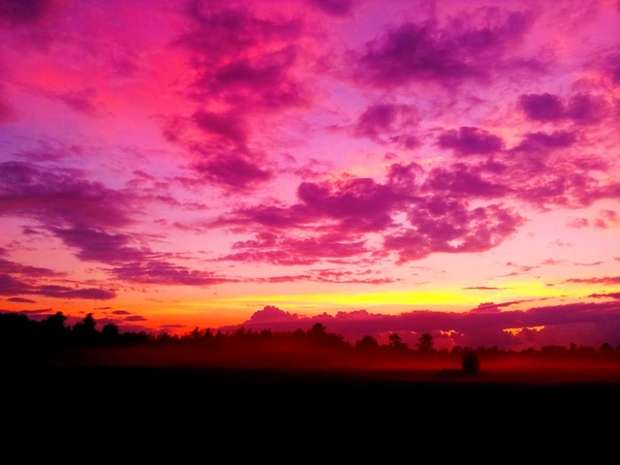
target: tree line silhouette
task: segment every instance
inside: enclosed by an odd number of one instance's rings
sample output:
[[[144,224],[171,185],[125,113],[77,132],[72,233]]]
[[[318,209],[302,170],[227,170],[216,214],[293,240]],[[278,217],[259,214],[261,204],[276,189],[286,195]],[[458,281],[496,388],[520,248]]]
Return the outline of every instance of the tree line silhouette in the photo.
[[[90,360],[96,359],[100,362],[118,362],[122,360],[158,360],[172,363],[201,361],[214,363],[247,364],[269,358],[283,366],[295,367],[311,361],[314,365],[329,366],[335,359],[364,367],[380,360],[384,362],[409,360],[442,356],[459,357],[461,372],[476,375],[480,370],[480,356],[510,354],[569,356],[620,356],[620,348],[606,342],[597,348],[572,344],[568,347],[556,345],[543,346],[539,349],[529,348],[519,352],[484,346],[474,348],[455,346],[451,349],[436,349],[433,336],[426,331],[411,348],[397,332],[389,334],[387,343],[382,344],[373,336],[367,335],[353,343],[346,341],[342,335],[328,331],[322,323],[315,323],[308,330],[281,331],[263,330],[256,332],[242,327],[230,333],[196,328],[184,335],[171,335],[167,333],[121,332],[115,323],[106,323],[100,331],[91,312],[73,326],[66,324],[67,318],[61,311],[39,321],[31,319],[25,314],[10,312],[0,314],[0,363]]]

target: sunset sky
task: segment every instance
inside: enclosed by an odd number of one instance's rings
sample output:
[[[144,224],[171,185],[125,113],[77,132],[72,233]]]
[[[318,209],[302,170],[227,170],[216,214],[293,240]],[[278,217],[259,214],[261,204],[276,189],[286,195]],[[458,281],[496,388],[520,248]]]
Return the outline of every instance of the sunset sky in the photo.
[[[440,345],[494,345],[517,348],[554,344],[620,345],[620,0],[499,1],[333,0],[0,0],[0,312],[23,312],[39,320],[60,311],[75,321],[92,312],[99,326],[114,322],[123,331],[186,333],[195,328],[308,328],[315,322],[354,339],[370,333],[380,339],[395,331],[409,343],[428,330]]]

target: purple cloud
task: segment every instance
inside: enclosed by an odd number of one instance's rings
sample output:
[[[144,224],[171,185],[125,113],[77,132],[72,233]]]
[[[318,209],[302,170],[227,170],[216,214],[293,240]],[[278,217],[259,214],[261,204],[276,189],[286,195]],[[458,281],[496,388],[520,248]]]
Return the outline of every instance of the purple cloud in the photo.
[[[81,228],[62,229],[58,228],[52,228],[51,231],[64,242],[67,246],[78,249],[77,257],[83,260],[89,260],[112,264],[120,262],[125,262],[143,259],[153,254],[146,250],[140,250],[127,246],[130,241],[130,237],[123,234],[111,234],[93,229]]]
[[[398,263],[424,258],[432,253],[441,252],[459,253],[489,250],[514,233],[525,222],[521,216],[499,204],[492,204],[485,207],[469,208],[467,196],[486,197],[506,194],[504,188],[483,181],[475,175],[440,179],[439,174],[424,186],[415,185],[419,167],[414,164],[406,165],[394,164],[389,169],[386,184],[380,184],[369,178],[350,178],[320,183],[303,182],[298,187],[299,203],[287,207],[267,206],[239,209],[218,220],[217,225],[242,225],[249,234],[258,225],[269,226],[275,230],[255,241],[236,243],[235,248],[244,250],[224,257],[231,260],[259,261],[283,264],[310,264],[322,257],[334,257],[327,251],[335,251],[338,256],[352,257],[370,252],[365,245],[365,234],[371,232],[384,233],[384,251],[398,253]],[[320,235],[311,240],[291,240],[291,229],[322,232],[327,226],[340,234],[334,236]],[[453,191],[461,196],[458,200],[444,194],[432,194],[443,189]],[[398,213],[406,214],[406,220],[401,224],[394,224],[393,216]],[[322,242],[326,237],[330,238],[329,244]],[[331,237],[336,237],[338,242],[332,243]],[[320,243],[315,242],[317,237],[322,237]],[[466,197],[459,189],[466,190]]]
[[[371,139],[379,143],[391,143],[405,148],[412,149],[419,145],[417,139],[410,133],[411,129],[418,124],[419,117],[415,108],[408,105],[398,105],[386,103],[380,103],[368,106],[360,116],[356,124],[354,131],[355,135],[366,137]]]
[[[438,168],[432,170],[427,181],[426,186],[435,191],[446,191],[453,194],[469,197],[490,197],[490,198],[506,196],[511,190],[507,185],[499,184],[483,179],[482,174],[474,168],[464,164],[459,163],[450,167],[450,169]]]
[[[514,151],[524,151],[536,153],[547,150],[564,148],[569,147],[575,143],[577,139],[575,133],[566,131],[555,131],[551,134],[542,132],[526,133],[519,145],[512,149]]]
[[[193,118],[197,126],[204,131],[218,135],[230,140],[240,145],[244,145],[246,140],[246,130],[244,120],[239,116],[233,113],[222,114],[202,110],[194,113]]]
[[[0,22],[5,21],[17,25],[35,23],[44,18],[50,10],[54,3],[52,0],[0,0]]]
[[[289,235],[274,235],[265,235],[255,240],[238,242],[233,245],[233,250],[242,250],[222,257],[218,259],[248,262],[265,262],[280,265],[309,265],[324,259],[339,259],[357,256],[367,252],[364,240],[352,241],[348,237],[335,234],[327,234],[315,237],[294,238]]]
[[[79,289],[57,285],[31,285],[23,281],[14,278],[8,275],[0,275],[0,295],[42,295],[48,297],[70,299],[83,299],[106,300],[114,298],[117,295],[112,291],[94,288],[85,288]]]
[[[186,48],[196,56],[193,62],[197,72],[193,87],[194,96],[201,99],[206,96],[218,98],[246,113],[251,109],[276,109],[303,104],[306,100],[305,92],[301,83],[292,73],[297,53],[294,41],[300,36],[301,22],[297,20],[282,21],[260,18],[249,8],[209,9],[205,3],[191,1],[186,12],[192,29],[174,42]]]
[[[216,4],[211,10],[207,3],[193,0],[188,3],[186,13],[190,23],[190,31],[179,37],[175,43],[184,46],[198,54],[205,60],[204,66],[219,62],[223,57],[236,56],[244,52],[267,43],[289,41],[299,36],[301,24],[297,21],[279,21],[260,18],[253,15],[250,9],[242,8],[219,8]]]
[[[18,274],[29,277],[54,277],[63,276],[64,274],[47,268],[25,265],[4,259],[0,259],[0,273],[14,274]]]
[[[408,213],[408,217],[411,227],[402,228],[399,232],[385,236],[384,249],[395,252],[399,255],[398,264],[423,258],[433,253],[441,252],[446,253],[479,252],[492,249],[516,232],[517,228],[523,224],[524,219],[513,211],[500,205],[490,205],[469,210],[465,201],[440,197],[432,197],[412,207]]]
[[[600,98],[596,98],[588,94],[581,93],[572,96],[568,102],[563,102],[559,96],[548,93],[540,94],[525,94],[520,96],[519,103],[528,118],[535,121],[546,121],[551,122],[565,120],[571,120],[578,124],[592,124],[600,121],[606,112],[606,105]]]
[[[56,94],[55,97],[74,110],[91,116],[99,116],[102,114],[95,101],[96,91],[93,87],[88,87],[81,90],[74,90]]]
[[[461,127],[458,131],[454,130],[447,131],[438,137],[438,145],[442,148],[448,148],[453,149],[456,154],[462,156],[492,154],[500,151],[503,147],[503,140],[499,137],[492,134],[487,131],[473,127]]]
[[[36,303],[36,301],[31,299],[24,298],[18,297],[10,297],[12,298],[8,298],[7,301],[19,303]]]
[[[500,68],[504,52],[508,47],[521,39],[531,20],[528,16],[520,12],[505,13],[497,9],[487,9],[479,17],[485,19],[476,24],[456,17],[443,29],[439,29],[437,23],[430,21],[424,24],[406,23],[391,29],[381,38],[367,43],[365,51],[357,57],[357,71],[360,78],[376,85],[386,87],[405,84],[415,81],[431,81],[444,84],[458,84],[471,80],[482,80],[487,79],[492,68]]]
[[[222,154],[221,156],[212,158],[206,161],[201,161],[194,164],[193,169],[203,178],[221,186],[227,188],[244,190],[254,188],[258,184],[268,181],[273,176],[270,172],[265,170],[253,161],[247,159],[243,156],[239,154]]]
[[[129,207],[133,203],[132,199],[117,191],[108,188],[101,183],[82,180],[79,172],[70,170],[50,170],[32,164],[19,162],[5,162],[0,164],[0,210],[2,215],[13,215],[35,218],[45,223],[68,222],[72,224],[94,227],[101,226],[120,226],[130,223]]]
[[[519,102],[523,110],[530,119],[541,121],[555,121],[563,119],[565,116],[565,109],[559,97],[548,93],[544,93],[542,94],[526,94],[520,96]]]
[[[144,261],[142,262],[128,263],[118,267],[113,268],[112,272],[117,278],[127,282],[132,282],[146,284],[174,285],[205,286],[235,281],[231,279],[218,276],[213,273],[204,271],[194,270],[171,263],[160,261]]]
[[[356,231],[373,231],[383,229],[390,225],[392,221],[389,213],[406,199],[407,194],[391,187],[377,183],[369,178],[354,178],[335,182],[322,184],[303,182],[298,186],[297,195],[311,216],[335,219],[339,221],[343,228]]]

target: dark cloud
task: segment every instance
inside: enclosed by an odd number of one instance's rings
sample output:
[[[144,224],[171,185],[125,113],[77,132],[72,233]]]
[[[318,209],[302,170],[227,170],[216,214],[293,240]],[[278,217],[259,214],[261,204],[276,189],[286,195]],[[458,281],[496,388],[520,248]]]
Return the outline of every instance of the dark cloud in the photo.
[[[277,109],[305,104],[307,97],[302,84],[292,73],[297,55],[295,41],[301,33],[301,22],[296,20],[283,21],[258,17],[251,9],[209,9],[206,3],[192,1],[187,10],[187,16],[192,26],[190,31],[181,36],[175,43],[185,47],[196,56],[192,61],[197,74],[192,91],[197,98],[218,98],[245,113],[251,109]]]
[[[111,312],[113,313],[111,314],[118,315],[128,315],[131,313],[125,310],[115,310]]]
[[[524,151],[536,153],[547,150],[565,148],[571,146],[576,142],[577,138],[575,133],[567,131],[555,131],[552,133],[539,132],[531,133],[526,133],[519,145],[512,149],[514,151]]]
[[[100,183],[81,179],[80,173],[74,170],[54,170],[27,163],[17,162],[5,162],[0,164],[0,215],[23,216],[37,219],[47,224],[66,222],[76,225],[96,227],[102,225],[107,227],[124,225],[130,222],[129,207],[133,202],[131,198]]]
[[[215,275],[214,273],[204,271],[194,270],[168,262],[151,260],[124,264],[124,265],[113,268],[112,272],[117,278],[127,282],[132,282],[146,284],[173,285],[206,286],[233,281],[233,280]]]
[[[612,80],[615,84],[620,85],[620,53],[616,54],[613,54],[607,57],[606,64],[607,71],[611,77]],[[620,8],[620,2],[619,4],[619,10]]]
[[[523,173],[513,172],[514,179],[518,179],[523,176],[519,189],[515,191],[517,197],[546,210],[552,207],[563,206],[572,208],[590,206],[595,200],[615,195],[607,187],[598,185],[597,179],[588,173],[579,170],[569,164],[550,168],[543,166],[538,167],[538,173],[532,166],[531,173]]]
[[[36,303],[36,301],[31,299],[24,298],[18,297],[11,297],[13,298],[8,298],[7,301],[19,303]]]
[[[432,191],[446,191],[453,195],[463,195],[467,197],[484,197],[497,198],[505,196],[513,190],[507,185],[496,183],[482,178],[483,174],[474,168],[464,164],[459,163],[452,166],[448,169],[440,168],[435,168],[430,173],[426,184]]]
[[[520,95],[519,102],[523,110],[530,119],[541,121],[555,121],[563,119],[565,116],[565,110],[560,98],[558,96],[547,93],[541,94],[530,94]]]
[[[367,252],[364,240],[353,241],[346,237],[335,234],[327,234],[314,237],[295,238],[288,235],[264,234],[252,240],[233,243],[234,253],[220,257],[219,259],[248,262],[265,262],[278,265],[308,265],[327,259],[339,259],[357,256]]]
[[[96,261],[111,264],[144,259],[153,254],[148,250],[139,250],[127,245],[132,241],[129,236],[122,234],[110,234],[104,231],[85,228],[74,228],[68,229],[52,228],[51,231],[65,243],[69,247],[78,249],[77,257],[83,260]]]
[[[56,162],[73,157],[84,156],[84,149],[79,145],[57,140],[45,139],[37,140],[37,146],[20,150],[15,154],[19,157],[34,163]],[[43,169],[43,165],[33,165],[39,169]]]
[[[352,12],[355,5],[355,0],[306,0],[306,2],[317,7],[320,10],[329,15],[338,16],[347,16]]]
[[[251,189],[257,185],[267,181],[273,176],[270,172],[265,170],[254,162],[239,154],[229,154],[217,157],[213,157],[206,161],[195,163],[192,167],[202,178],[219,185],[227,188],[241,190]]]
[[[0,0],[0,22],[5,21],[17,25],[23,24],[25,25],[35,23],[44,18],[51,8],[54,2],[50,0]]]
[[[2,274],[0,277],[0,295],[42,295],[48,297],[68,299],[83,299],[104,300],[113,299],[116,295],[114,292],[95,288],[84,288],[80,289],[57,285],[31,285],[23,281],[14,278],[8,275]]]
[[[41,294],[46,296],[58,298],[79,299],[107,300],[116,297],[115,292],[96,288],[74,289],[63,286],[53,285],[44,285],[38,286],[37,294]]]
[[[194,113],[193,118],[197,126],[204,131],[223,137],[239,145],[244,145],[247,137],[246,134],[245,121],[240,117],[233,113],[216,113],[202,110]]]
[[[411,149],[418,146],[418,142],[411,132],[411,129],[417,125],[419,121],[419,117],[415,108],[408,105],[398,105],[386,103],[381,103],[368,106],[360,116],[356,124],[354,134],[360,136],[367,137],[379,143],[388,143]]]
[[[298,186],[297,195],[311,216],[337,220],[343,228],[355,231],[374,231],[384,229],[392,223],[390,212],[407,198],[407,193],[393,187],[380,184],[369,178],[354,178],[330,183],[315,183],[303,182]]]
[[[230,103],[240,103],[245,106],[250,103],[268,108],[281,106],[277,102],[293,104],[302,102],[300,85],[290,78],[289,71],[296,61],[296,52],[295,47],[289,46],[275,52],[262,54],[255,58],[242,58],[223,65],[212,73],[205,73],[196,85],[211,94],[236,93],[231,96]],[[243,97],[240,102],[239,97]]]
[[[551,122],[565,120],[571,120],[578,124],[591,124],[599,122],[606,113],[606,103],[601,99],[588,94],[582,93],[574,95],[565,103],[558,95],[547,93],[541,94],[524,94],[519,97],[519,104],[529,119],[536,121],[542,121]]]
[[[603,298],[620,299],[620,292],[612,292],[608,293],[595,293],[588,295],[588,297],[595,298]]]
[[[401,279],[369,276],[378,273],[371,270],[359,271],[343,271],[337,270],[324,269],[320,270],[309,270],[307,273],[294,275],[284,275],[258,278],[254,281],[272,283],[297,282],[311,282],[368,284],[373,285],[392,283],[402,281]]]
[[[221,217],[216,224],[242,226],[250,233],[258,225],[271,227],[286,234],[286,238],[279,236],[280,232],[265,233],[254,241],[237,243],[236,248],[245,250],[224,257],[231,260],[260,261],[283,264],[310,264],[322,257],[346,256],[367,253],[365,234],[371,232],[384,234],[384,251],[398,253],[398,263],[420,259],[437,252],[477,252],[492,249],[515,232],[524,223],[524,218],[500,204],[492,204],[485,207],[470,208],[466,198],[505,195],[505,188],[485,182],[471,173],[439,182],[439,175],[422,187],[416,185],[417,165],[394,164],[388,170],[387,182],[383,185],[369,178],[347,178],[319,183],[303,182],[298,188],[299,203],[286,207],[260,205],[236,210],[228,217]],[[306,234],[310,231],[321,231],[328,227],[333,231],[341,231],[333,236],[321,234],[310,240],[291,240],[292,229],[299,229]],[[396,224],[393,217],[399,213],[407,218]],[[452,190],[449,194],[434,195],[437,190]],[[337,242],[331,243],[331,237],[337,237]],[[330,238],[330,243],[323,243],[324,238]]]
[[[134,282],[146,284],[175,285],[192,285],[199,286],[217,284],[230,281],[230,279],[223,278],[209,272],[194,270],[183,266],[160,260],[158,254],[147,248],[137,248],[130,245],[136,239],[124,234],[113,234],[105,231],[81,228],[63,229],[55,228],[51,231],[68,246],[77,249],[76,256],[82,260],[95,261],[115,266],[108,271],[116,278],[128,282]]]
[[[244,8],[226,8],[222,9],[216,4],[213,9],[209,9],[207,3],[193,0],[188,3],[186,14],[191,23],[190,30],[179,37],[175,43],[185,46],[203,58],[207,64],[219,63],[224,57],[237,56],[246,51],[257,48],[266,43],[289,41],[298,37],[301,29],[301,24],[297,21],[280,21],[260,18],[254,15],[250,9]]]
[[[388,30],[384,36],[367,44],[364,52],[357,56],[357,72],[360,79],[382,87],[405,84],[415,81],[431,81],[444,84],[459,84],[469,80],[483,80],[488,78],[492,69],[498,69],[509,64],[501,64],[506,49],[521,39],[531,20],[527,15],[519,12],[503,12],[498,9],[479,10],[476,22],[458,15],[443,30],[434,22],[429,21],[423,24],[407,23]]]
[[[61,101],[70,108],[76,111],[92,116],[99,116],[102,114],[96,101],[96,91],[93,87],[88,87],[81,90],[73,90],[56,94],[54,97]]]
[[[607,276],[603,277],[581,278],[572,278],[565,281],[571,283],[575,283],[598,284],[620,284],[620,276]]]
[[[440,252],[447,253],[479,252],[492,249],[514,234],[524,221],[520,215],[501,205],[492,205],[470,209],[465,201],[438,196],[428,198],[411,207],[408,213],[410,227],[403,227],[398,233],[386,235],[383,249],[396,252],[399,256],[398,263],[421,259],[431,254]]]
[[[600,122],[603,117],[606,113],[606,107],[605,102],[601,99],[588,94],[581,93],[572,96],[567,105],[566,116],[571,119],[580,124],[592,124]]]
[[[453,130],[447,131],[440,135],[438,139],[438,145],[443,148],[448,148],[453,149],[456,154],[462,156],[492,154],[499,151],[503,148],[503,140],[499,137],[492,134],[487,131],[473,127],[462,127],[458,130]]]
[[[17,274],[30,277],[55,277],[62,276],[63,274],[47,268],[25,265],[4,259],[0,259],[0,273]]]

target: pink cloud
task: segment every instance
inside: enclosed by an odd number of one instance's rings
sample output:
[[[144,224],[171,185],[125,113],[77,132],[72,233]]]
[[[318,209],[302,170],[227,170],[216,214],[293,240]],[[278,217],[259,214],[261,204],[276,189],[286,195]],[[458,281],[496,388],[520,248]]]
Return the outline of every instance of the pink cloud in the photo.
[[[357,1],[358,0],[305,0],[308,4],[316,6],[319,10],[329,15],[338,16],[346,16],[350,14],[353,10]]]

